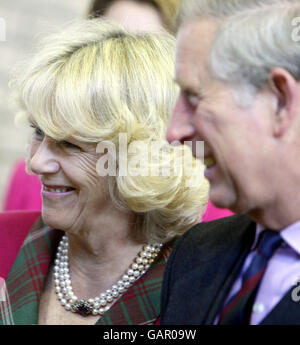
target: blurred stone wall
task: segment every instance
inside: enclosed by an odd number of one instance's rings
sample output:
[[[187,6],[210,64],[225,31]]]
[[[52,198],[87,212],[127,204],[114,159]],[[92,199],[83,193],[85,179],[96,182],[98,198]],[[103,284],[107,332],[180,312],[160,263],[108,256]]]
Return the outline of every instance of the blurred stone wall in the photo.
[[[25,127],[16,127],[14,123],[14,110],[9,101],[9,92],[8,85],[9,77],[13,67],[31,51],[38,36],[56,27],[74,19],[84,17],[90,4],[90,0],[1,0],[0,3],[0,210],[3,206],[3,198],[5,193],[8,180],[15,162],[24,156],[26,144],[28,140],[29,130]]]

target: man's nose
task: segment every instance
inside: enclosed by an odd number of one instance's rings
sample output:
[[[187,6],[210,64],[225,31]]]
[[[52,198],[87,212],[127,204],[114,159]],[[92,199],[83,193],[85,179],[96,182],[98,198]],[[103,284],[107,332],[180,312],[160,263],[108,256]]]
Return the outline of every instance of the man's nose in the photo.
[[[181,98],[179,98],[176,104],[171,118],[168,127],[166,136],[169,143],[176,142],[174,141],[179,141],[182,143],[192,138],[195,133],[194,128],[190,120],[190,115],[185,107]]]
[[[59,171],[60,166],[58,162],[57,157],[54,151],[54,144],[51,139],[45,136],[43,140],[35,150],[31,154],[29,161],[29,169],[34,173],[39,175],[55,173]]]

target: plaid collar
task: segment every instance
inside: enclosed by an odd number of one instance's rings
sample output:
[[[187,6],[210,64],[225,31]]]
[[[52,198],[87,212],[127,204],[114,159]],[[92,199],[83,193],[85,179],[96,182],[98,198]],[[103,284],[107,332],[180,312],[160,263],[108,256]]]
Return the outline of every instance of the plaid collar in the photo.
[[[40,297],[43,290],[50,264],[53,262],[57,246],[63,232],[59,230],[53,230],[43,224],[41,217],[33,228],[32,228],[24,242],[10,271],[6,281],[7,297],[5,302],[0,302],[1,311],[0,316],[0,324],[17,324],[21,325],[38,324],[38,314]],[[98,319],[95,325],[131,325],[154,324],[160,313],[160,298],[163,275],[167,259],[171,250],[171,245],[165,245],[160,254],[150,268],[110,309],[104,316]]]

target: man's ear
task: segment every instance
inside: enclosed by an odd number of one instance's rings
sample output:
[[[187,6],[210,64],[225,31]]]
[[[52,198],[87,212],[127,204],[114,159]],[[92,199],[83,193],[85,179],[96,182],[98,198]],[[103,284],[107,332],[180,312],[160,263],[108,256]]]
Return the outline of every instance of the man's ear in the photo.
[[[272,70],[268,81],[271,91],[275,96],[277,100],[276,112],[274,120],[274,134],[277,138],[285,134],[291,125],[297,112],[299,109],[300,91],[299,84],[291,74],[283,68],[277,67]]]

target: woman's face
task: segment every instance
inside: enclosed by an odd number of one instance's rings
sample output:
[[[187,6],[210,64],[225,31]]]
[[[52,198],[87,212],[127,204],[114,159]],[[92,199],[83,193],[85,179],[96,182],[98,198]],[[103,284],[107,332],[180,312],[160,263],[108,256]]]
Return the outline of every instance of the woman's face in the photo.
[[[93,215],[98,214],[111,206],[107,185],[105,177],[100,177],[96,171],[96,165],[100,155],[96,153],[96,144],[86,143],[73,139],[66,141],[57,141],[47,136],[37,127],[33,125],[34,131],[30,148],[29,167],[33,172],[39,175],[42,183],[42,198],[43,202],[42,215],[45,222],[48,226],[61,229],[67,231],[76,232],[89,226],[89,222],[93,220]]]

